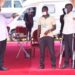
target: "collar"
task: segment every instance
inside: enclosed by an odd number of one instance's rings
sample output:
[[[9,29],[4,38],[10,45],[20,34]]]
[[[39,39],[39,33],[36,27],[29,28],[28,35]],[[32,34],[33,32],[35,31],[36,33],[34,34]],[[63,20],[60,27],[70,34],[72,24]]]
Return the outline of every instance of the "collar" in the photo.
[[[45,18],[45,19],[51,16],[48,14],[46,15],[41,16]]]

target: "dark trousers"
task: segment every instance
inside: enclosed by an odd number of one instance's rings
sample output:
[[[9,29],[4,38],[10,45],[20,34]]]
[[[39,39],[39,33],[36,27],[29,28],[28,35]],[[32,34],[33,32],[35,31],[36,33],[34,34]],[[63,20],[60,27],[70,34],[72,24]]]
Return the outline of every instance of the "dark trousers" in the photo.
[[[30,41],[31,39],[31,35],[32,27],[34,26],[31,25],[30,25],[26,26],[26,27],[28,31],[27,37],[28,37]]]
[[[39,45],[40,43],[40,64],[44,64],[45,54],[45,48],[48,47],[50,55],[51,55],[52,66],[55,65],[56,65],[56,60],[54,48],[54,38],[47,36],[48,37],[44,37],[40,38]]]
[[[28,40],[31,40],[31,31],[28,31],[28,35],[26,36],[30,39]]]
[[[8,40],[3,40],[5,41],[0,41],[0,67],[3,66],[4,55],[6,48],[6,41]]]
[[[65,51],[65,64],[68,64],[69,62],[69,57],[72,56],[72,44],[73,34],[68,34],[70,35],[63,35],[64,41],[65,50],[64,48]]]

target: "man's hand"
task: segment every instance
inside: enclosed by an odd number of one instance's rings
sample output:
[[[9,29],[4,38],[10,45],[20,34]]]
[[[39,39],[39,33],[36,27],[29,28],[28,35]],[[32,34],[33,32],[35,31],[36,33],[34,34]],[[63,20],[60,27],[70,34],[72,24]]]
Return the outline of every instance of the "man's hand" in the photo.
[[[75,17],[73,19],[75,22]]]
[[[48,30],[43,34],[47,35],[50,31],[51,30]]]
[[[56,25],[53,25],[52,29],[47,30],[44,34],[46,35],[51,32],[55,30],[56,29]]]

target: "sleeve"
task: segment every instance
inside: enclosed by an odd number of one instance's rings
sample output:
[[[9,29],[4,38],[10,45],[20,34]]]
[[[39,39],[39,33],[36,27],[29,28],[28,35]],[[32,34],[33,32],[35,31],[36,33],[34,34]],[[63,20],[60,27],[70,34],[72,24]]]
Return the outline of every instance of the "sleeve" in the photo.
[[[8,26],[7,20],[8,21],[3,15],[3,19],[6,27]]]
[[[74,12],[72,12],[73,19],[75,22],[75,10]]]
[[[41,25],[41,18],[39,18],[38,23],[38,25]]]
[[[74,7],[72,11],[73,17],[75,17],[75,9]]]

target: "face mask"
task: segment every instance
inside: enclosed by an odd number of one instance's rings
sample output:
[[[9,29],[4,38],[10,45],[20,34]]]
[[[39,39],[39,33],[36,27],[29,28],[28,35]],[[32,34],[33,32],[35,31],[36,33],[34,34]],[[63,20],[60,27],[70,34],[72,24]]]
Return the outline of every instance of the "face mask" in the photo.
[[[67,15],[67,9],[65,8],[64,10]]]
[[[46,15],[46,12],[42,12],[42,15]]]

